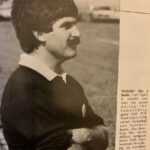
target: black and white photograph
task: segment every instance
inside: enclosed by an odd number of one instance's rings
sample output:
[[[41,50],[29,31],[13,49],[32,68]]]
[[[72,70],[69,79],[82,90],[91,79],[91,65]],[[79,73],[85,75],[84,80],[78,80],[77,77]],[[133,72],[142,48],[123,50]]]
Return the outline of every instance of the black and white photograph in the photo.
[[[119,0],[0,0],[0,150],[115,150],[117,103],[118,67],[119,51]]]

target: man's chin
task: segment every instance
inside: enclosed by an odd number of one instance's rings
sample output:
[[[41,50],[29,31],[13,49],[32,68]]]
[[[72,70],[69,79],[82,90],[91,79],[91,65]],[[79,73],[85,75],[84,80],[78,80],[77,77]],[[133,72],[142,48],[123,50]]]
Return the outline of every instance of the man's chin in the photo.
[[[66,56],[66,59],[69,59],[73,58],[77,56],[77,53],[75,52],[73,53],[71,53]]]
[[[67,51],[67,55],[68,59],[71,58],[73,58],[77,56],[77,46],[71,46],[73,47],[69,47],[69,49]]]

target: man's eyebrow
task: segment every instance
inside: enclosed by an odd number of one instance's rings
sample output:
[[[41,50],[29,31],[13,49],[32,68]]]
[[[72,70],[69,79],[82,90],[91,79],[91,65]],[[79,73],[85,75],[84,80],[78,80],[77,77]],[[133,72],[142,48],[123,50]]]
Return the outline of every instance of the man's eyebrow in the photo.
[[[77,23],[77,21],[67,21],[63,23],[59,26],[62,27],[63,27],[67,25],[72,25]]]

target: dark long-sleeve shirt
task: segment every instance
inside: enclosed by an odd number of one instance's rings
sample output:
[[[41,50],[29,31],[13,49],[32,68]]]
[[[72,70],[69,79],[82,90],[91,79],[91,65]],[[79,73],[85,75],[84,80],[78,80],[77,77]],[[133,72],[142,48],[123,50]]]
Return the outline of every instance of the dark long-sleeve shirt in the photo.
[[[1,116],[4,134],[10,150],[66,150],[70,146],[71,142],[71,134],[67,132],[70,129],[85,127],[91,128],[97,125],[103,124],[103,119],[95,114],[90,107],[86,98],[83,90],[81,86],[74,78],[69,75],[66,76],[66,84],[60,76],[56,76],[53,80],[49,81],[39,73],[27,67],[19,66],[9,79],[7,83],[3,94],[1,108]]]

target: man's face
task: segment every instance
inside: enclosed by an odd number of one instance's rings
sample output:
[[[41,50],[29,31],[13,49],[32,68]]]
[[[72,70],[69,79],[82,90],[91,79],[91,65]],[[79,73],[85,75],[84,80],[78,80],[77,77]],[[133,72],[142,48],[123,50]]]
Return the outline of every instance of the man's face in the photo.
[[[48,52],[53,55],[56,59],[61,60],[66,60],[75,57],[77,53],[76,48],[77,50],[77,46],[80,42],[80,33],[76,25],[77,21],[75,18],[71,17],[63,17],[65,18],[58,19],[53,25],[53,31],[48,33],[43,33],[43,36],[45,40],[45,47]]]

